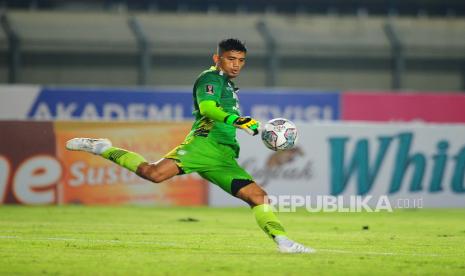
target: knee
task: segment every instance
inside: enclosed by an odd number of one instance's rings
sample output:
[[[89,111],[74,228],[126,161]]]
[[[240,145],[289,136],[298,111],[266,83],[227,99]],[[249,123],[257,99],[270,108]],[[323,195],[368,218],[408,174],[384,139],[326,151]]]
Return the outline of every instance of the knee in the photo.
[[[248,187],[244,189],[242,189],[238,192],[237,197],[241,199],[247,203],[252,207],[259,205],[266,204],[268,203],[267,193],[261,188],[257,185],[255,183],[252,187]]]
[[[263,190],[249,194],[249,199],[248,201],[249,205],[254,206],[260,205],[268,203],[267,193]]]
[[[149,180],[150,180],[155,183],[160,183],[164,181],[164,179],[163,175],[156,170],[152,171],[149,175]]]
[[[137,172],[137,174],[143,178],[155,183],[159,183],[163,181],[163,176],[159,171],[156,165],[152,164],[145,163],[138,167]]]

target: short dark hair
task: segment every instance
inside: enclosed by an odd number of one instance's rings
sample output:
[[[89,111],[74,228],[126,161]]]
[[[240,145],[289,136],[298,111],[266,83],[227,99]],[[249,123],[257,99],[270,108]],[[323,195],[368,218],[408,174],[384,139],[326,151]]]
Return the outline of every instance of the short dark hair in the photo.
[[[247,53],[247,50],[245,45],[243,42],[236,38],[227,38],[229,39],[224,39],[219,42],[218,44],[218,48],[217,53],[220,55],[225,52],[235,50],[233,51],[237,51]]]

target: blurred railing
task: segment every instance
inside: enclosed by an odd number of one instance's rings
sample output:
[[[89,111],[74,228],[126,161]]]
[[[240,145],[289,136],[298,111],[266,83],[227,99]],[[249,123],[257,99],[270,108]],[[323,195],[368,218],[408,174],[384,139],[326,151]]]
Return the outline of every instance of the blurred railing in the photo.
[[[238,37],[246,42],[249,49],[247,70],[239,80],[240,85],[249,87],[276,86],[333,89],[363,89],[465,90],[465,19],[455,18],[415,18],[354,16],[350,17],[328,16],[280,16],[273,14],[137,13],[133,14],[104,12],[38,11],[8,11],[1,14],[0,49],[0,74],[0,82],[9,83],[100,85],[168,85],[184,86],[191,85],[197,74],[209,65],[218,40],[231,36]]]
[[[448,16],[465,15],[465,2],[461,0],[347,0],[255,0],[232,0],[228,1],[220,0],[197,1],[193,0],[20,0],[2,0],[0,4],[9,8],[42,9],[120,10],[141,11],[186,12],[213,12],[244,13],[275,12],[283,14],[296,14],[300,13],[353,15],[359,13],[384,16],[390,14],[413,16],[421,15]]]

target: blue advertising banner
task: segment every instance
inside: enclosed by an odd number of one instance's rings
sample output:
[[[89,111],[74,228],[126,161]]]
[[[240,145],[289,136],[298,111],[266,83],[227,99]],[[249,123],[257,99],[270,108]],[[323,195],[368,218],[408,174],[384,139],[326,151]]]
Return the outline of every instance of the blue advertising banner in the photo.
[[[269,120],[275,118],[282,117],[294,121],[305,121],[305,122],[317,120],[338,120],[340,117],[340,106],[339,102],[340,96],[338,92],[292,91],[279,90],[271,92],[267,91],[251,90],[253,91],[241,91],[239,95],[242,113],[261,120]]]
[[[133,88],[129,89],[107,88],[42,88],[33,102],[27,114],[27,118],[39,120],[144,120],[162,121],[171,120],[177,121],[192,119],[192,92],[187,89],[170,90],[158,89],[141,89]],[[335,92],[283,91],[245,90],[238,93],[240,100],[242,114],[249,115],[261,120],[268,120],[273,118],[282,117],[297,121],[330,120],[338,120],[340,116],[340,94]]]
[[[57,120],[153,120],[158,121],[173,120],[177,121],[192,117],[192,94],[185,91],[183,92],[175,92],[159,90],[155,91],[139,89],[111,89],[105,88],[101,89],[43,88],[33,104],[28,114],[28,118],[36,119]]]

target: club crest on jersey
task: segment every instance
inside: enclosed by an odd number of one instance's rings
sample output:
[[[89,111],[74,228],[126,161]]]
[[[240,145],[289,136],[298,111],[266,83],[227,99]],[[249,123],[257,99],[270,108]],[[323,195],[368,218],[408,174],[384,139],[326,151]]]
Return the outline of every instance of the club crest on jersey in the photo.
[[[212,95],[214,95],[214,90],[213,85],[206,85],[206,93]]]

